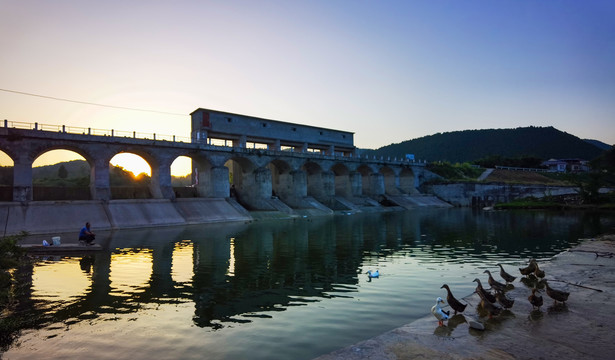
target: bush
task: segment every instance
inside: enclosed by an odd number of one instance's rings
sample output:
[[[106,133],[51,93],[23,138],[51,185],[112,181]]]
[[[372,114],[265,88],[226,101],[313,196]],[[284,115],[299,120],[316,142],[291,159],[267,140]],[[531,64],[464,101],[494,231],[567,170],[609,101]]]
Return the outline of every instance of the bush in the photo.
[[[431,163],[427,165],[427,169],[432,172],[443,177],[448,180],[467,180],[471,179],[473,180],[479,177],[482,173],[483,169],[479,168],[468,163],[464,163],[460,164],[458,163],[454,164],[454,165],[448,162],[439,162],[437,163]]]

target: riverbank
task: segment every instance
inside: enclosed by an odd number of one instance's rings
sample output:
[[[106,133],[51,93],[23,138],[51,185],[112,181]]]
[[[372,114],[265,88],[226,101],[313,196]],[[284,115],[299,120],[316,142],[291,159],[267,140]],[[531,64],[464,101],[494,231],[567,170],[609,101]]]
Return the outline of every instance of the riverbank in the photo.
[[[477,314],[478,295],[473,294],[462,299],[469,304],[462,316],[458,315],[446,322],[446,326],[439,327],[436,319],[425,309],[426,316],[409,324],[376,337],[319,357],[318,360],[417,359],[590,359],[612,359],[615,348],[613,337],[615,329],[615,234],[586,240],[578,246],[556,256],[550,261],[540,263],[551,287],[571,292],[565,305],[554,305],[543,289],[544,304],[539,311],[534,311],[527,299],[530,289],[522,283],[517,269],[506,269],[518,278],[514,282],[515,288],[506,294],[515,300],[514,308],[492,319],[481,317]],[[477,320],[485,325],[484,331],[470,329],[468,320]],[[434,284],[434,295],[445,298],[446,292],[438,287],[442,284]]]

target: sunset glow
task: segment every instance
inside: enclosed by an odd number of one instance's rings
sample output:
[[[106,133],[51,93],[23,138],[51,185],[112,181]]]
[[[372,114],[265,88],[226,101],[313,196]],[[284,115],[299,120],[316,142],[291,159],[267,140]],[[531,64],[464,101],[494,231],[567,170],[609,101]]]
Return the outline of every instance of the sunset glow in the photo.
[[[0,119],[18,122],[165,135],[190,138],[190,113],[200,107],[275,120],[354,132],[355,146],[372,149],[433,134],[461,130],[549,126],[584,139],[593,139],[615,144],[612,122],[615,117],[615,50],[611,34],[615,33],[615,2],[602,0],[520,1],[367,1],[322,1],[260,4],[248,1],[210,2],[127,2],[123,1],[87,2],[72,0],[54,2],[34,0],[5,2],[0,13],[0,39],[4,47],[0,63]],[[137,174],[150,171],[141,163],[132,159],[115,163]],[[191,166],[182,164],[174,175],[187,174]],[[0,164],[7,165],[7,160],[0,157]]]

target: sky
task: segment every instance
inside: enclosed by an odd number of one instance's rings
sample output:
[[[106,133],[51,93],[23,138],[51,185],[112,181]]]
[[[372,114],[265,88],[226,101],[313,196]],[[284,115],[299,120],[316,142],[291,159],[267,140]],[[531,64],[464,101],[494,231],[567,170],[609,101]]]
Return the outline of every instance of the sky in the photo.
[[[538,1],[534,0],[403,0],[219,1],[61,0],[0,0],[0,120],[182,136],[190,136],[190,113],[200,107],[258,117],[354,132],[355,147],[372,149],[428,135],[459,130],[551,126],[576,136],[615,144],[615,1],[583,0]],[[77,103],[83,102],[150,111],[130,110]],[[138,167],[131,159],[118,163],[129,169]],[[71,102],[14,93],[19,92],[75,101]]]

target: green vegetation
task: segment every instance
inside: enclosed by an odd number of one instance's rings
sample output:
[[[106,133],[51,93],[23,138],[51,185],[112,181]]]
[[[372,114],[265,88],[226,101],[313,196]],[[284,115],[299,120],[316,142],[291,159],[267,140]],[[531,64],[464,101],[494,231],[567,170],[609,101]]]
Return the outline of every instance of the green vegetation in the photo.
[[[499,210],[510,209],[563,209],[568,208],[571,206],[564,203],[559,203],[548,197],[539,199],[538,198],[530,197],[531,198],[526,198],[512,201],[507,203],[496,204],[494,208]]]
[[[495,156],[510,158],[532,157],[545,160],[552,158],[577,158],[592,160],[600,155],[604,149],[570,134],[560,131],[552,127],[523,127],[525,128],[506,129],[468,130],[436,134],[385,146],[375,150],[363,150],[364,154],[371,156],[398,157],[408,154],[414,154],[417,160],[437,161],[447,161],[452,163],[473,162]]]
[[[468,163],[458,164],[453,164],[446,162],[439,162],[437,163],[431,163],[427,165],[427,169],[436,174],[442,177],[447,180],[453,181],[457,180],[461,180],[465,181],[470,180],[474,180],[480,176],[484,170]]]
[[[541,168],[541,164],[543,160],[537,157],[531,156],[521,156],[512,158],[504,157],[500,155],[492,155],[484,158],[473,161],[473,163],[482,167],[487,168],[494,168],[497,166],[517,167],[524,168]]]
[[[23,325],[23,320],[17,320],[10,316],[18,304],[18,299],[23,291],[24,285],[17,278],[16,273],[18,268],[29,261],[26,257],[25,252],[22,248],[17,245],[17,241],[28,234],[24,232],[18,235],[0,238],[0,350],[4,348],[11,343],[16,333]]]
[[[543,173],[541,175],[550,179],[575,186],[579,188],[577,197],[565,196],[556,197],[546,196],[540,199],[528,198],[503,204],[497,204],[495,208],[500,209],[523,208],[583,208],[587,207],[603,209],[615,209],[615,192],[600,192],[600,189],[607,188],[615,186],[615,147],[613,147],[591,162],[593,171],[589,173],[574,173],[570,174],[552,173]]]

